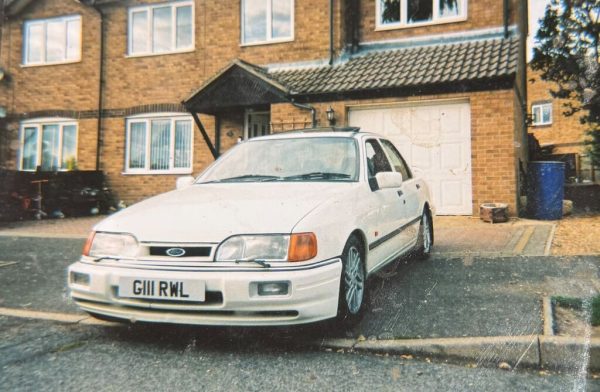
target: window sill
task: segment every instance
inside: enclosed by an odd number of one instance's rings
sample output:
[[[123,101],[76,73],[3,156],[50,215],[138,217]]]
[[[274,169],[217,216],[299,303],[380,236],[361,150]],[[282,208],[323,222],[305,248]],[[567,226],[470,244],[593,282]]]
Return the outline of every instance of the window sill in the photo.
[[[21,69],[22,68],[31,68],[48,66],[65,65],[79,63],[81,63],[81,59],[75,59],[77,60],[72,60],[56,62],[39,63],[31,64],[20,64]]]
[[[62,169],[48,170],[41,170],[40,173],[47,173],[66,172],[72,172],[80,170],[78,169],[68,169],[60,168]],[[17,169],[17,171],[24,172],[34,173],[37,172],[37,169]]]
[[[532,127],[535,128],[547,128],[552,126],[552,122],[548,122],[550,123],[540,123],[532,124]]]
[[[240,47],[248,47],[259,46],[275,44],[292,42],[294,41],[294,37],[289,38],[273,40],[248,43],[242,43],[241,42]]]
[[[394,24],[384,25],[377,24],[374,31],[382,31],[395,30],[415,28],[429,26],[441,25],[445,24],[461,22],[467,21],[467,17],[465,16],[463,17],[459,17],[449,18],[437,21],[429,21],[407,24],[402,24],[398,23]]]
[[[128,176],[145,176],[152,175],[150,176],[159,175],[187,175],[192,174],[192,169],[183,169],[179,170],[175,170],[153,171],[149,170],[135,171],[129,171],[121,172],[121,175]]]
[[[169,55],[191,53],[195,51],[195,48],[191,48],[189,49],[181,50],[165,52],[154,53],[132,54],[127,54],[126,53],[125,58],[134,58],[153,57],[167,55]]]

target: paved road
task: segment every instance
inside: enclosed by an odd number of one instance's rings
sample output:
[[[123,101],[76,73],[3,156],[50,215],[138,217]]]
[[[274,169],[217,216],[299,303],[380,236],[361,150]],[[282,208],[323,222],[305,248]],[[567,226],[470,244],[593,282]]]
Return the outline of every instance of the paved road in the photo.
[[[325,351],[310,344],[326,333],[321,325],[287,328],[188,328],[169,326],[135,326],[105,327],[58,323],[0,316],[0,390],[69,390],[91,388],[102,390],[172,389],[176,388],[214,390],[364,390],[368,389],[397,390],[587,390],[600,390],[600,382],[573,374],[555,374],[543,375],[522,369],[516,372],[462,366],[364,354]],[[597,283],[599,258],[504,258],[496,259],[460,258],[448,259],[437,256],[425,262],[402,262],[395,277],[371,280],[372,303],[365,319],[351,334],[377,337],[448,336],[538,333],[540,329],[539,300],[546,291],[574,290],[585,291]],[[79,313],[66,294],[64,268],[79,255],[83,240],[0,237],[0,307]],[[327,335],[344,336],[344,332],[329,330]]]
[[[365,354],[326,351],[304,346],[302,337],[246,329],[226,330],[199,328],[158,327],[95,327],[76,325],[61,325],[45,322],[0,317],[0,384],[3,390],[18,391],[94,390],[103,391],[157,390],[258,391],[408,390],[412,391],[483,390],[511,391],[520,390],[548,391],[587,390],[600,386],[570,375],[560,374],[541,375],[536,372],[509,372],[497,369],[471,368],[463,366]]]
[[[438,255],[424,262],[404,261],[399,264],[396,275],[387,279],[374,278],[370,281],[369,290],[371,294],[369,310],[363,322],[352,331],[353,336],[377,337],[385,339],[396,338],[529,335],[542,333],[541,300],[544,295],[588,295],[592,291],[600,291],[600,257],[525,257],[481,258],[469,256],[462,258],[446,258]],[[18,261],[18,263],[0,268],[0,306],[5,307],[64,312],[78,312],[67,295],[65,270],[67,266],[79,256],[84,240],[0,237],[0,261]]]

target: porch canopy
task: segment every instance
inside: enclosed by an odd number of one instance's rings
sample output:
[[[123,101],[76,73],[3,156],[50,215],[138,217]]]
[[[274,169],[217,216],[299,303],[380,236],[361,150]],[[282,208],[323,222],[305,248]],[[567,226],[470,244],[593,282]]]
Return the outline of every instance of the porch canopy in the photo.
[[[263,106],[275,103],[291,102],[289,89],[273,79],[262,69],[240,60],[236,59],[229,64],[226,68],[207,81],[195,92],[182,103],[191,112],[209,114],[213,115],[226,110],[243,107]]]
[[[264,106],[274,103],[291,102],[289,96],[290,92],[286,87],[269,77],[264,70],[237,59],[230,63],[227,67],[206,82],[195,92],[181,103],[191,114],[214,158],[218,158],[220,151],[220,123],[218,114],[231,109]],[[207,114],[216,116],[215,133],[215,146],[211,141],[197,113]]]

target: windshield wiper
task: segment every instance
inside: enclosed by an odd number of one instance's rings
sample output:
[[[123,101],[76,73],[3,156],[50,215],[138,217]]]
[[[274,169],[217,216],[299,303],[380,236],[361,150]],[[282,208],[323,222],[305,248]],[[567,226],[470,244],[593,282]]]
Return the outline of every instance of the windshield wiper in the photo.
[[[253,258],[249,258],[247,259],[241,259],[235,260],[235,263],[238,264],[242,262],[250,262],[255,263],[263,267],[264,268],[269,268],[272,266],[264,260],[260,259]]]
[[[352,176],[346,173],[326,172],[312,172],[308,173],[301,174],[284,177],[285,180],[302,180],[323,179],[348,179]]]
[[[258,180],[260,182],[280,180],[281,177],[270,175],[248,174],[247,175],[243,175],[227,178],[211,181],[208,182],[234,182],[239,180],[246,181]]]

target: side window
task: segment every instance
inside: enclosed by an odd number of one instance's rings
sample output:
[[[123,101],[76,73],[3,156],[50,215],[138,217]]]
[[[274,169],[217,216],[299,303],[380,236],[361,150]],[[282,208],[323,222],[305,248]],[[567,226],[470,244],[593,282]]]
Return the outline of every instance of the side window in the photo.
[[[392,171],[390,164],[381,146],[376,139],[371,139],[367,140],[365,145],[366,151],[368,178],[374,177],[377,173],[382,172],[387,172]]]
[[[137,6],[129,9],[128,32],[128,55],[133,56],[139,56],[163,53],[174,53],[192,50],[194,46],[194,10],[192,1],[176,1],[171,3]]]
[[[401,173],[404,181],[412,178],[412,174],[409,168],[399,152],[391,142],[387,140],[381,140],[383,147],[389,158],[395,171]]]
[[[242,14],[241,19],[242,24],[241,29],[242,45],[262,44],[272,42],[282,42],[292,40],[294,35],[294,0],[242,0],[241,9]]]
[[[23,171],[35,171],[39,165],[42,171],[73,170],[76,168],[77,156],[78,125],[77,121],[69,119],[40,119],[39,121],[35,120],[29,120],[21,125],[21,132],[18,168]]]
[[[402,28],[411,27],[415,25],[424,25],[444,23],[465,20],[467,16],[467,0],[376,0],[376,29]]]
[[[533,117],[532,126],[552,125],[552,103],[538,103],[532,105],[532,113]]]
[[[23,33],[23,65],[36,65],[75,62],[81,60],[81,16],[76,15],[46,19],[32,20],[24,22]]]

